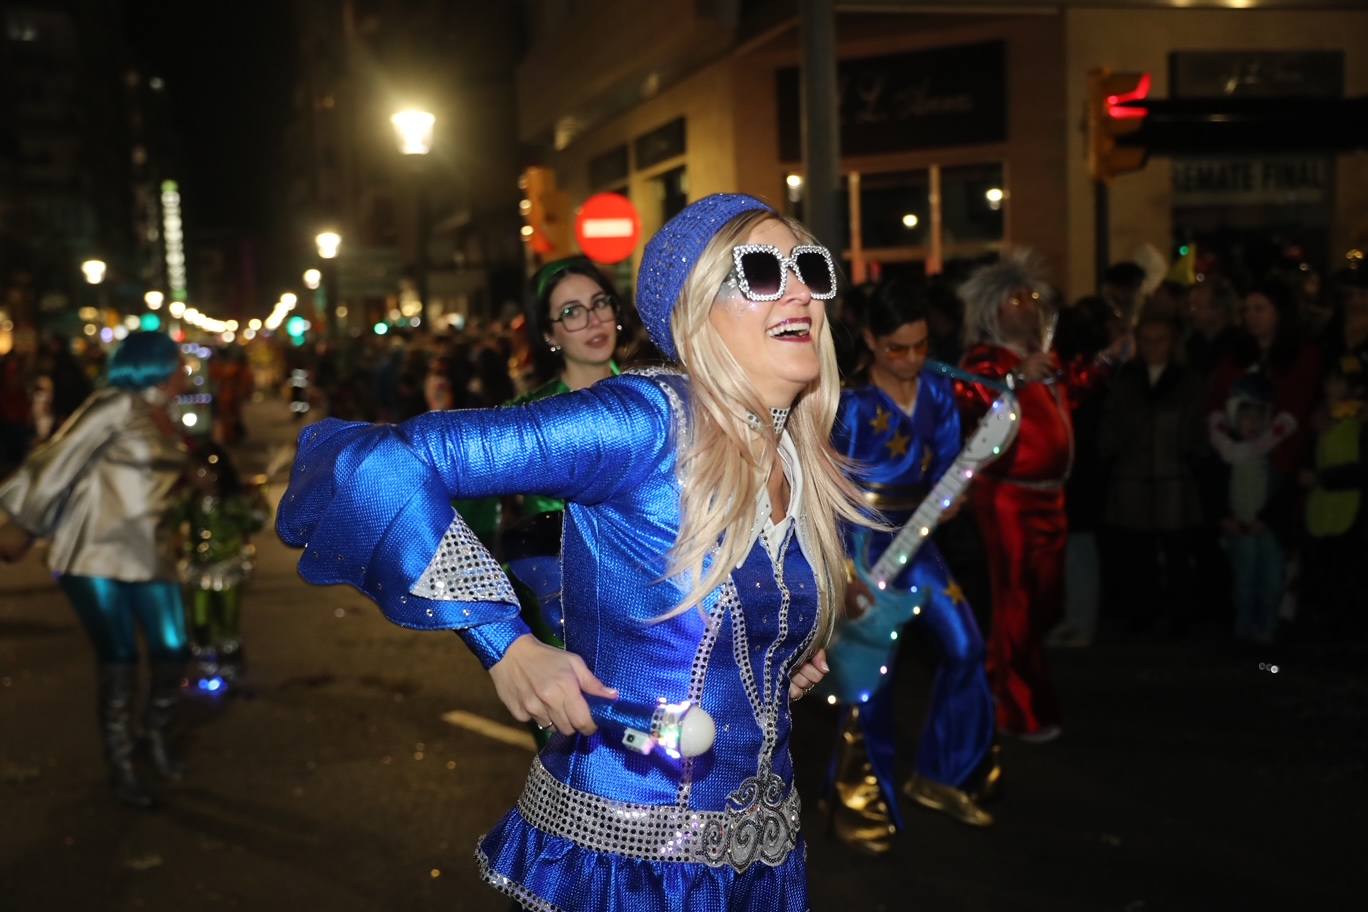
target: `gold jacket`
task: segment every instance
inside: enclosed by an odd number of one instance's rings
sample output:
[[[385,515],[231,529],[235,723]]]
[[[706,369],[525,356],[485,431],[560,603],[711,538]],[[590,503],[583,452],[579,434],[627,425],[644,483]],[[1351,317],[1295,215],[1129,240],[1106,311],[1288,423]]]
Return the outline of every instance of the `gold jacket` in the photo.
[[[164,435],[152,418],[159,392],[105,388],[95,391],[49,440],[37,447],[21,467],[0,485],[0,508],[32,535],[52,539],[47,557],[49,568],[59,574],[110,578],[132,582],[178,578],[172,541],[174,531],[165,525],[187,456],[179,440]]]

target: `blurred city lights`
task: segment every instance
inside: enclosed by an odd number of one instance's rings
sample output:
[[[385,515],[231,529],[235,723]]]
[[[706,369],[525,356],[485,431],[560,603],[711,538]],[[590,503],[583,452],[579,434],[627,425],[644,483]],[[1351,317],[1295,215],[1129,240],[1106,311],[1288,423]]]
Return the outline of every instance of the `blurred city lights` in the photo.
[[[801,175],[795,173],[791,173],[786,176],[786,185],[791,189],[795,190],[800,189],[803,185],[804,181]]]
[[[152,290],[145,293],[144,298],[145,303],[148,309],[154,311],[159,310],[162,306],[164,299],[164,294],[160,291]]]
[[[168,306],[168,311],[171,317],[175,319],[182,318],[186,310],[186,305],[181,301],[176,300],[171,302]]]
[[[146,313],[140,319],[140,326],[143,331],[158,331],[161,327],[161,319],[156,313]]]
[[[985,197],[989,203],[1001,203],[1005,197],[1005,192],[1000,188],[994,187],[988,189],[985,193]]]
[[[401,153],[405,155],[426,155],[431,151],[435,124],[435,115],[425,111],[410,109],[394,113],[390,119],[397,136]]]
[[[248,323],[248,329],[253,332],[261,329],[262,325],[262,320],[258,318],[251,318]]]
[[[315,239],[318,255],[324,259],[331,259],[337,257],[342,239],[336,231],[325,231],[318,234]]]
[[[86,282],[92,285],[98,285],[102,283],[106,275],[107,265],[104,261],[97,259],[90,259],[85,261],[80,265]]]
[[[297,304],[298,300],[298,296],[291,292],[284,292],[280,297],[278,302],[287,309],[293,309]]]
[[[129,315],[124,318],[123,325],[130,330],[135,330],[139,329],[141,325],[141,321],[139,317],[135,315]]]
[[[919,223],[919,217],[913,213],[907,213],[902,216],[902,223],[905,228],[910,229],[916,228]]]
[[[311,290],[315,290],[319,288],[321,284],[322,275],[320,270],[316,268],[311,268],[304,271],[302,278],[306,287]]]
[[[374,334],[382,336],[387,334],[389,330],[388,324],[381,322],[374,323],[373,330]]]
[[[185,262],[183,225],[180,204],[180,196],[177,183],[171,180],[165,180],[161,185],[162,223],[167,275],[172,296],[176,298],[185,298],[188,286]]]
[[[99,320],[100,316],[100,312],[98,308],[88,306],[84,306],[77,312],[80,319],[90,322]]]
[[[188,428],[194,427],[198,421],[198,416],[193,412],[187,412],[182,415],[182,423]]]

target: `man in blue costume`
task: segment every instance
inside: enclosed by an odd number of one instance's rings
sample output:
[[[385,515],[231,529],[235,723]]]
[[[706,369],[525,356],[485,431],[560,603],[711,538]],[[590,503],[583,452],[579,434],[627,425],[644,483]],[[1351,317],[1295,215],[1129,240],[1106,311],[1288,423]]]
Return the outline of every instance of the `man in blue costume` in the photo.
[[[923,372],[928,350],[928,322],[920,288],[902,283],[882,285],[869,301],[863,336],[871,355],[866,374],[844,391],[834,437],[837,450],[854,462],[866,503],[896,528],[904,524],[960,453],[961,427],[950,381]],[[989,826],[994,819],[978,805],[984,788],[996,785],[999,774],[995,761],[993,701],[985,674],[983,641],[970,606],[933,543],[927,541],[895,583],[896,592],[919,591],[925,598],[915,618],[931,639],[939,659],[926,721],[919,739],[915,771],[903,790],[912,800],[974,826]],[[832,806],[836,835],[848,844],[876,855],[890,849],[892,835],[903,826],[894,785],[895,716],[889,679],[898,642],[891,639],[879,689],[841,705],[840,734],[832,769],[837,802]],[[847,608],[852,617],[871,609],[868,591],[852,586]],[[867,560],[874,563],[894,536],[885,532],[871,535]],[[948,520],[959,505],[953,503],[941,516]]]

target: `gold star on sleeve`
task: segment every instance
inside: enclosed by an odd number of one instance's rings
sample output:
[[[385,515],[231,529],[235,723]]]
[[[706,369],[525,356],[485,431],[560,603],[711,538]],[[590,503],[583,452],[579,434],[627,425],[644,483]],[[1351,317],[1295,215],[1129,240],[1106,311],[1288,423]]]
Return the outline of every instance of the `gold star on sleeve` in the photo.
[[[876,407],[876,415],[870,422],[870,427],[875,431],[880,433],[887,432],[890,426],[891,412],[880,407]]]
[[[952,603],[957,605],[966,601],[965,594],[957,581],[951,579],[943,593],[950,599]]]
[[[901,457],[907,454],[909,445],[911,440],[910,436],[895,431],[893,436],[886,444],[889,454],[891,458]]]

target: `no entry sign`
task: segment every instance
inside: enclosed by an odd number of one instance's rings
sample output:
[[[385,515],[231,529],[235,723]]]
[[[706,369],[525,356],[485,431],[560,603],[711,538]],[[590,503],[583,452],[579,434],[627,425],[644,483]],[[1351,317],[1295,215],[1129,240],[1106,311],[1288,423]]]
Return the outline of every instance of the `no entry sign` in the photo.
[[[640,219],[631,201],[622,195],[613,193],[600,193],[589,198],[581,208],[575,223],[576,237],[581,250],[593,261],[604,264],[615,264],[629,257],[640,239]]]

